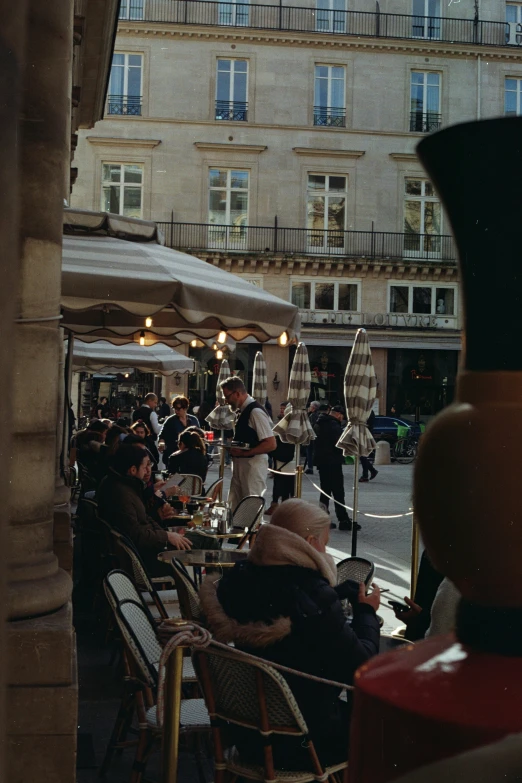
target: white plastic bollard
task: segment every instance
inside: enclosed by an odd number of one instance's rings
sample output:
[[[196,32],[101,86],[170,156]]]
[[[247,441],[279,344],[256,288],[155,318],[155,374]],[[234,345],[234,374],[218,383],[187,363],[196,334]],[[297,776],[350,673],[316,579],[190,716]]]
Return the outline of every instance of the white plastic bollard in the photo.
[[[386,441],[382,440],[382,441],[377,442],[376,449],[376,453],[374,463],[376,465],[388,465],[391,463],[390,454],[390,444]]]

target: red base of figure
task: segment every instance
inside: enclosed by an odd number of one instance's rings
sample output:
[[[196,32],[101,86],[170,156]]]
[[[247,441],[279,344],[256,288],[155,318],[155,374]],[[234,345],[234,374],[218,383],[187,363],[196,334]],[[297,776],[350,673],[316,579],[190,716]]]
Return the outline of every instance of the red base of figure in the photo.
[[[483,653],[465,647],[452,634],[433,638],[372,659],[358,671],[355,681],[356,688],[351,729],[349,783],[385,783],[421,766],[497,740],[511,733],[522,731],[522,658]]]

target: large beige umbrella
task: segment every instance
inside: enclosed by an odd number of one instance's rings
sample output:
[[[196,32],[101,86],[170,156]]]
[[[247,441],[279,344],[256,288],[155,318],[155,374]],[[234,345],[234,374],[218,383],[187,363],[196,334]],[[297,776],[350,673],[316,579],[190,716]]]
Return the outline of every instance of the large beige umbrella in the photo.
[[[233,428],[236,420],[235,414],[227,403],[221,388],[220,383],[230,377],[231,373],[228,361],[224,359],[221,364],[220,371],[218,377],[216,391],[216,401],[218,404],[205,419],[213,429],[221,430],[221,444],[220,465],[219,478],[223,480],[225,463],[225,430]],[[222,497],[222,485],[220,491],[220,500]]]
[[[316,437],[308,417],[307,408],[311,385],[311,374],[307,350],[305,344],[301,342],[297,348],[291,370],[288,391],[289,408],[282,419],[274,426],[273,430],[283,442],[296,444],[296,469],[297,473],[296,488],[296,496],[301,498],[302,480],[302,467],[300,463],[300,445],[307,445]]]
[[[367,421],[372,409],[376,397],[377,387],[376,377],[366,330],[358,328],[344,378],[346,410],[348,419],[347,426],[337,444],[343,451],[345,455],[355,455],[352,531],[352,556],[356,556],[357,546],[357,522],[358,488],[358,457],[367,456],[375,449],[376,444],[367,426]]]
[[[265,359],[262,352],[258,351],[255,356],[253,368],[253,374],[252,397],[260,404],[264,407],[267,399],[267,371]]]
[[[99,341],[88,343],[74,338],[72,365],[75,372],[121,372],[122,368],[130,368],[137,369],[143,372],[152,372],[167,376],[194,372],[194,360],[158,342],[152,346],[142,346],[134,343],[118,346],[106,341]]]
[[[184,334],[187,339],[213,339],[222,331],[228,332],[233,339],[240,340],[252,335],[261,342],[283,336],[285,343],[299,331],[298,308],[291,303],[274,296],[236,276],[193,256],[163,247],[155,224],[103,214],[78,212],[65,210],[62,259],[62,326],[76,334],[94,335],[110,340],[125,337],[131,340],[142,332],[144,343]]]

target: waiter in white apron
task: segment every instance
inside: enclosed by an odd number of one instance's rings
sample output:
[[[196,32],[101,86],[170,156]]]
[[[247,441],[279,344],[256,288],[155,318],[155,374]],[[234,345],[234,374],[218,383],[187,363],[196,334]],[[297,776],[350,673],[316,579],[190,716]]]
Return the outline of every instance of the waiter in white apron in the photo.
[[[243,382],[238,376],[232,376],[221,383],[222,392],[225,399],[237,416],[233,440],[249,444],[249,449],[233,448],[229,451],[232,458],[232,478],[228,498],[231,508],[234,510],[242,499],[249,495],[265,495],[268,469],[268,454],[276,449],[276,439],[272,431],[272,423],[264,408],[249,395]]]

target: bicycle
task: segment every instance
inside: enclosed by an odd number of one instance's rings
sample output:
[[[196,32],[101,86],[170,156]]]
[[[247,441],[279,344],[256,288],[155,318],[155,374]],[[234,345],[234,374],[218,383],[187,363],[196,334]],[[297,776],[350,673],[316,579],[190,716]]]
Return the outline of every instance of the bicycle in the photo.
[[[418,444],[418,437],[412,434],[408,434],[398,438],[393,447],[393,457],[399,464],[411,464],[415,459],[417,454]]]

